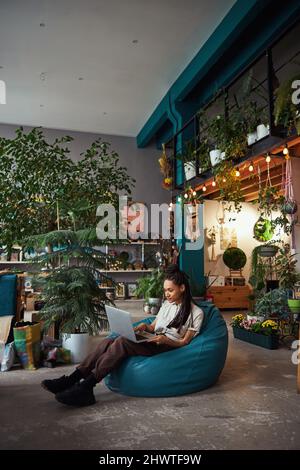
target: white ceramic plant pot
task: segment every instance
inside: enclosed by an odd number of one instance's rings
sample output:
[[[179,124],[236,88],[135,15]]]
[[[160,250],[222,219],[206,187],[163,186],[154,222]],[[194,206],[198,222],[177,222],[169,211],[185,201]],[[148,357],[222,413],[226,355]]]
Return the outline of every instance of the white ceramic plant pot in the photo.
[[[211,165],[214,166],[222,160],[222,154],[220,149],[214,149],[209,152],[210,156]],[[225,154],[224,151],[223,153]]]
[[[151,306],[160,306],[161,304],[161,299],[159,298],[149,298],[148,300],[148,304]]]
[[[63,341],[62,344],[63,348],[65,348],[71,351],[71,363],[78,363],[82,362],[89,353],[89,349],[90,337],[88,333],[84,333],[70,334],[63,333],[62,336]]]
[[[194,163],[186,162],[188,163],[184,163],[184,168],[185,176],[186,180],[190,180],[192,178],[196,176],[196,170],[195,165]]]
[[[252,320],[256,320],[256,321],[260,322],[264,321],[264,317],[263,316],[255,315],[248,315],[247,313],[247,319],[248,321]]]
[[[250,146],[254,144],[257,140],[257,131],[255,131],[253,132],[248,134],[247,136],[247,140],[248,146]]]
[[[259,140],[269,135],[269,125],[265,126],[264,124],[261,124],[257,126],[257,140]]]

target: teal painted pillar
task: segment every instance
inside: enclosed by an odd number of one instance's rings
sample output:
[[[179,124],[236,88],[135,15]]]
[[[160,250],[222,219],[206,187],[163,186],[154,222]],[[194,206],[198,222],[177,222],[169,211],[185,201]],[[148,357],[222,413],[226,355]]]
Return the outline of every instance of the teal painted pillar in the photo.
[[[192,292],[196,295],[196,288],[198,288],[204,284],[204,245],[203,208],[202,204],[197,206],[198,220],[198,226],[200,234],[198,238],[195,242],[191,242],[186,236],[186,229],[187,221],[186,214],[181,205],[177,204],[176,209],[175,216],[180,216],[181,222],[181,238],[177,240],[177,244],[180,249],[179,266],[189,277]],[[193,103],[175,103],[173,110],[173,113],[176,117],[178,123],[179,129],[183,127],[184,123],[187,122],[191,115],[195,114],[197,110]],[[185,142],[186,142],[194,138],[194,126],[193,122],[177,137],[177,151],[181,152]],[[177,184],[181,184],[183,180],[182,164],[179,160],[177,163],[181,170],[178,174]]]

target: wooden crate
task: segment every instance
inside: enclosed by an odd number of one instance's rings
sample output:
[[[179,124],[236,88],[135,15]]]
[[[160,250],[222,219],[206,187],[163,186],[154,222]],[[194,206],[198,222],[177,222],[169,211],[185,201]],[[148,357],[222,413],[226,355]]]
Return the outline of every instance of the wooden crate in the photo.
[[[248,297],[252,291],[249,285],[244,286],[213,286],[208,289],[207,293],[213,296],[213,303],[219,308],[224,309],[222,308],[235,309],[233,308],[249,309],[249,301]]]

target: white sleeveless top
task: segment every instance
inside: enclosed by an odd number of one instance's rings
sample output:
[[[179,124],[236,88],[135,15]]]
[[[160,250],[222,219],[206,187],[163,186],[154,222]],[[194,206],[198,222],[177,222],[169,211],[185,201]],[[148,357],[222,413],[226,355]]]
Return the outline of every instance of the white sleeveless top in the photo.
[[[191,306],[191,312],[185,323],[178,332],[176,328],[167,328],[167,325],[174,319],[180,308],[181,304],[171,303],[166,300],[162,305],[156,317],[155,332],[161,332],[171,339],[176,340],[183,338],[188,330],[194,331],[196,336],[200,331],[204,316],[202,309],[196,305],[192,303]]]

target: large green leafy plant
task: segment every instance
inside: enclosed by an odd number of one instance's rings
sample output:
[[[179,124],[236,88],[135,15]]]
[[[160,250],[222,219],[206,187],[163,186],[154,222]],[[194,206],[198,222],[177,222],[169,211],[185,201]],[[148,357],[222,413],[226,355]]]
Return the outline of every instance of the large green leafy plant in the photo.
[[[53,249],[42,253],[33,260],[52,268],[46,277],[41,277],[39,281],[42,288],[42,299],[46,303],[40,312],[40,316],[46,330],[54,323],[58,325],[60,332],[69,333],[87,332],[91,334],[95,334],[108,325],[105,310],[105,304],[110,302],[103,290],[99,289],[99,282],[107,278],[98,271],[104,266],[105,256],[101,251],[95,250],[92,246],[95,241],[96,236],[95,232],[85,230],[77,232],[69,230],[61,230],[38,236],[32,237],[26,241],[28,249],[42,249],[45,245]]]
[[[119,191],[130,195],[134,180],[128,175],[126,167],[120,166],[118,154],[110,149],[110,144],[98,138],[82,155],[82,159],[77,162],[72,161],[69,155],[70,151],[68,145],[73,139],[67,136],[55,140],[51,143],[47,142],[41,129],[36,128],[27,133],[18,128],[14,139],[0,138],[0,244],[6,246],[9,255],[14,243],[19,242],[31,235],[46,233],[55,230],[60,222],[60,228],[69,229],[80,229],[96,226],[96,208],[101,203],[111,203],[116,206]]]
[[[151,298],[163,298],[163,292],[164,272],[158,268],[153,271],[150,276],[143,277],[138,280],[138,285],[136,291],[136,295],[139,297],[143,297],[147,302]]]

